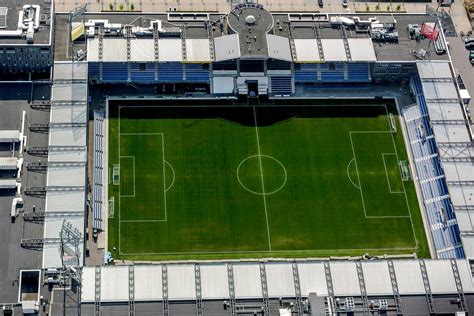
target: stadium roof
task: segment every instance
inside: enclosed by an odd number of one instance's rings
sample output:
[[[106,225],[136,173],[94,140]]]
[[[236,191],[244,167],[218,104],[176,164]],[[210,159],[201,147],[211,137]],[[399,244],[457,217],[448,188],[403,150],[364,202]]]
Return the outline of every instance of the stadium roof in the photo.
[[[321,59],[318,48],[318,43],[316,39],[294,39],[295,50],[296,54],[295,58],[295,62],[305,63],[306,62],[319,62]]]
[[[223,61],[227,60],[240,58],[240,47],[239,43],[238,34],[233,34],[231,35],[222,36],[214,39],[215,55],[215,59],[218,63],[218,61]]]
[[[324,56],[324,60],[329,62],[334,61],[347,61],[346,49],[345,48],[343,39],[322,39],[321,42]]]
[[[96,284],[94,267],[83,267],[82,303],[95,302],[95,286],[101,286],[100,302],[129,302],[129,266],[108,266],[101,268],[100,279]],[[262,299],[261,263],[255,262],[232,262],[234,290],[236,299]],[[196,300],[196,283],[195,264],[167,264],[168,299],[173,301]],[[227,263],[199,263],[202,300],[229,299],[229,277]],[[162,300],[163,293],[162,274],[162,265],[134,265],[134,291],[136,301],[153,301]],[[292,262],[265,262],[264,267],[269,298],[295,297],[295,282]],[[356,261],[329,261],[329,266],[332,283],[335,296],[361,296],[361,291]],[[392,279],[387,261],[363,261],[361,265],[367,296],[393,296]],[[298,272],[301,295],[306,296],[313,291],[320,296],[328,296],[327,278],[324,261],[301,261],[296,264]],[[396,281],[401,295],[425,295],[424,278],[421,272],[419,260],[393,260]],[[433,294],[457,294],[457,288],[450,260],[425,260],[427,275]],[[456,260],[457,265],[464,292],[469,294],[474,291],[469,264],[466,260]]]
[[[154,39],[139,39],[133,38],[135,39],[130,39],[130,50],[131,48],[130,56],[130,60],[133,61],[150,62],[155,61],[154,44]]]
[[[351,61],[371,61],[375,62],[377,59],[376,57],[372,40],[369,38],[348,38],[347,40],[351,56]]]
[[[207,38],[202,39],[186,39],[186,60],[189,62],[204,62],[204,63],[212,61],[211,56],[210,40]]]
[[[292,57],[288,38],[274,35],[270,34],[266,35],[268,51],[268,56],[271,58],[288,61],[293,61]]]
[[[60,165],[49,165],[47,172],[44,237],[43,268],[56,268],[62,266],[59,248],[59,239],[62,225],[65,220],[81,233],[84,234],[84,219],[86,191],[86,168],[85,164],[87,160],[86,140],[87,106],[86,102],[87,96],[87,81],[83,80],[87,77],[87,63],[55,63],[52,92],[52,102],[50,116],[49,153],[48,162],[64,162]],[[83,243],[79,246],[81,259],[84,253]],[[71,164],[72,161],[85,163],[83,164]]]
[[[470,258],[474,258],[474,240],[472,236],[474,229],[471,219],[474,208],[474,175],[472,171],[472,134],[464,110],[464,106],[461,102],[451,68],[448,61],[428,62],[420,61],[417,65],[426,102],[426,106],[429,114],[434,135],[439,147],[439,155],[448,186],[448,190],[454,207],[457,219],[461,232],[461,238],[466,256]]]

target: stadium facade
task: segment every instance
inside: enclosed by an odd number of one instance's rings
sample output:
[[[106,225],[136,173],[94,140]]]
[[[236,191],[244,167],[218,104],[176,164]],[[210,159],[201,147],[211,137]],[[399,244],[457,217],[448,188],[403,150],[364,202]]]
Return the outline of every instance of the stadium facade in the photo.
[[[70,28],[73,32],[80,32],[86,40],[64,44],[57,40],[52,76],[52,98],[41,103],[51,107],[49,150],[48,161],[60,168],[48,168],[48,185],[46,196],[43,257],[42,269],[55,269],[64,266],[64,256],[58,252],[63,219],[85,235],[87,136],[86,130],[88,86],[111,84],[149,85],[154,87],[155,97],[184,97],[227,98],[267,96],[271,98],[292,97],[311,97],[314,91],[328,89],[337,93],[347,89],[362,89],[386,82],[408,82],[416,102],[399,108],[405,121],[417,186],[434,259],[458,259],[454,260],[377,260],[373,263],[316,261],[281,263],[197,263],[110,267],[84,267],[79,274],[79,307],[86,313],[111,314],[123,309],[132,314],[153,310],[171,314],[209,311],[235,314],[240,311],[270,314],[270,310],[289,309],[300,315],[307,313],[367,313],[371,311],[412,314],[467,312],[474,302],[470,261],[474,256],[474,227],[472,223],[474,180],[472,169],[472,132],[467,114],[461,100],[442,27],[436,15],[340,15],[303,13],[271,14],[261,6],[241,4],[233,8],[229,14],[202,13],[130,14],[85,14],[83,23]],[[4,39],[0,30],[0,65],[6,74],[49,72],[53,61],[53,26],[53,9],[51,5],[46,25],[33,34],[48,33],[47,40],[37,35],[31,43],[31,25],[26,31],[27,41]],[[92,228],[104,230],[106,204],[101,190],[103,181],[103,115],[95,112],[93,172]],[[424,24],[440,35],[434,40],[412,35],[411,31]],[[56,20],[56,29],[68,29],[69,17],[59,13]],[[78,266],[84,266],[84,239],[78,250]]]

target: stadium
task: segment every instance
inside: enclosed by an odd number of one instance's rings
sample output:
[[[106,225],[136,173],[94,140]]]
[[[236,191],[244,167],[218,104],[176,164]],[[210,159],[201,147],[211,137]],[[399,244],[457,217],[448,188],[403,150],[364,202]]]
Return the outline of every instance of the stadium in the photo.
[[[170,9],[163,13],[130,9],[88,11],[86,4],[65,12],[55,12],[53,4],[42,19],[39,5],[24,5],[15,40],[12,31],[0,31],[0,62],[6,82],[0,84],[2,112],[0,139],[10,147],[1,150],[15,158],[15,179],[0,181],[5,193],[0,200],[10,209],[4,222],[6,262],[0,261],[1,279],[18,279],[0,284],[0,304],[7,313],[110,315],[114,314],[143,315],[306,315],[367,314],[414,315],[467,313],[474,308],[472,269],[474,227],[471,223],[474,188],[471,117],[447,41],[457,35],[452,19],[444,11],[427,6],[423,13],[323,13],[316,10],[296,11],[270,10],[271,5],[246,1],[229,4],[226,12]]]

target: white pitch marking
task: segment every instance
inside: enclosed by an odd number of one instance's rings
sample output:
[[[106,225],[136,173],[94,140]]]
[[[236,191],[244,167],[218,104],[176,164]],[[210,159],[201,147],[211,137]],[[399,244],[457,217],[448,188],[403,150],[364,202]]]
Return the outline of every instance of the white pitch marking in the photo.
[[[359,182],[359,185],[355,184],[353,180],[351,178],[349,172],[350,166],[355,159],[354,157],[348,164],[346,170],[347,175],[350,181],[356,188],[360,190],[361,189],[360,184]]]
[[[402,194],[406,192],[404,191],[394,191],[392,190],[388,174],[387,166],[386,165],[385,156],[391,155],[395,155],[396,157],[395,153],[382,153],[382,158],[385,170],[387,180],[389,191],[390,193],[395,194]],[[400,176],[401,178],[401,173]]]
[[[124,197],[125,198],[134,198],[136,193],[136,185],[135,178],[136,180],[135,167],[135,156],[120,156],[119,159],[126,158],[132,158],[133,164],[133,185],[134,183],[133,190],[133,194],[121,195],[119,195],[120,198]],[[122,179],[122,177],[119,178]]]
[[[261,174],[262,192],[265,193],[264,178],[263,169],[261,159],[261,151],[259,141],[259,137],[257,119],[255,106],[253,106],[254,118],[255,127],[257,144],[258,154],[259,158],[259,162]],[[269,247],[269,251],[272,251],[271,244],[270,228],[269,227],[268,214],[267,210],[266,197],[264,193],[263,195],[264,207],[266,224],[267,228],[267,234]]]

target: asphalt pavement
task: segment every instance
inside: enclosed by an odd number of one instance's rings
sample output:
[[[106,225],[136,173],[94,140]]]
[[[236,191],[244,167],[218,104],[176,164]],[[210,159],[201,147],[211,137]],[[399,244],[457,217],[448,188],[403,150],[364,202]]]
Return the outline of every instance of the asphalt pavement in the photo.
[[[448,38],[450,45],[450,52],[452,60],[456,73],[460,74],[467,89],[472,99],[474,96],[474,66],[470,63],[468,55],[469,55],[469,51],[465,47],[464,42],[464,38],[459,37],[454,37]],[[471,100],[470,104],[472,112],[472,106],[474,105],[474,101]]]

